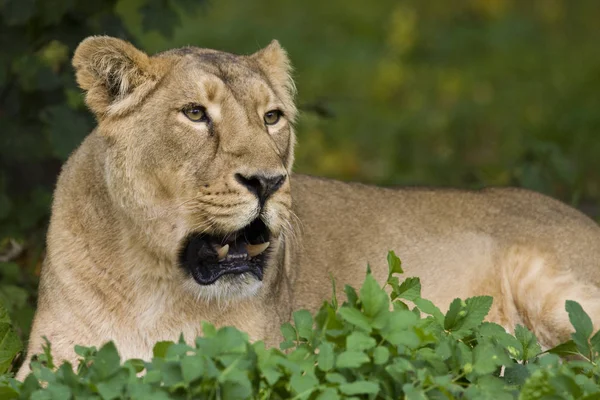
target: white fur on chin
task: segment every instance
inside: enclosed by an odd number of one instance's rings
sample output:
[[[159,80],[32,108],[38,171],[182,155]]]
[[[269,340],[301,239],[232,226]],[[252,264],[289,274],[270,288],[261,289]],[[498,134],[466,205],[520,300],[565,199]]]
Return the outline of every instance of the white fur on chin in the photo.
[[[213,302],[219,307],[225,307],[233,302],[256,296],[263,283],[259,280],[251,273],[244,273],[239,275],[225,275],[212,284],[208,285],[203,285],[199,284],[191,277],[185,281],[184,288],[199,301],[210,303]]]

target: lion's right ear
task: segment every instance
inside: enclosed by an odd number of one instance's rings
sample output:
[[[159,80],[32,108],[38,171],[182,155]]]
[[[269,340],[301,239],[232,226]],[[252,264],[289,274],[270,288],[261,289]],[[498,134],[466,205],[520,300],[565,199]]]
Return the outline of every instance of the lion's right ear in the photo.
[[[86,102],[92,111],[99,116],[122,114],[141,101],[149,93],[159,80],[161,75],[160,67],[144,53],[125,41],[115,38],[104,36],[94,36],[86,39],[80,43],[75,52],[72,63],[76,71],[77,82],[82,89],[86,91]]]

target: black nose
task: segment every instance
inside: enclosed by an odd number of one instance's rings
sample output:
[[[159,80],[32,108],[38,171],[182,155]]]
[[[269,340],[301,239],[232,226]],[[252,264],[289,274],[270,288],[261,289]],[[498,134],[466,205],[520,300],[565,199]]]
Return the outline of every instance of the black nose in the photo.
[[[261,204],[262,204],[274,193],[280,188],[286,179],[286,175],[266,176],[260,175],[245,176],[236,172],[235,179],[246,188],[257,196]]]

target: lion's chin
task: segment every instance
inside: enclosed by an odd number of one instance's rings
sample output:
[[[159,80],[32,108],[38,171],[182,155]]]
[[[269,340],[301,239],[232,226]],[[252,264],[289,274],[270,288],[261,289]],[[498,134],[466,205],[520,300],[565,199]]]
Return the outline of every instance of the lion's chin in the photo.
[[[190,235],[183,241],[179,257],[180,265],[190,274],[198,285],[209,287],[221,282],[219,286],[228,285],[246,285],[250,282],[256,281],[261,282],[264,274],[264,269],[271,252],[270,245],[271,233],[263,221],[259,217],[245,227],[237,231],[222,235],[206,233],[194,233]]]
[[[210,302],[214,302],[221,306],[225,306],[230,303],[250,298],[255,297],[262,286],[262,281],[258,280],[250,273],[235,275],[226,275],[210,285],[199,285],[196,280],[191,278],[187,280],[184,285],[187,292],[193,296],[199,301]]]

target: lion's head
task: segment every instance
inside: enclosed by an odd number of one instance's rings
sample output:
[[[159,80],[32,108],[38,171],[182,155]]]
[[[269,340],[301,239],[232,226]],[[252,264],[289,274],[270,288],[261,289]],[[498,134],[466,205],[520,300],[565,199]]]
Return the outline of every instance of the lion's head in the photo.
[[[202,296],[210,298],[228,292],[227,296],[241,297],[254,293],[263,280],[272,279],[267,267],[284,240],[291,213],[290,175],[293,158],[294,136],[292,124],[296,114],[293,98],[294,86],[289,74],[290,64],[284,51],[276,41],[254,54],[245,56],[192,47],[187,47],[149,56],[124,41],[108,37],[91,37],[82,42],[76,51],[73,61],[79,85],[86,91],[86,102],[98,119],[97,133],[106,143],[104,174],[111,200],[139,231],[149,247],[173,260],[194,278],[189,280]]]

